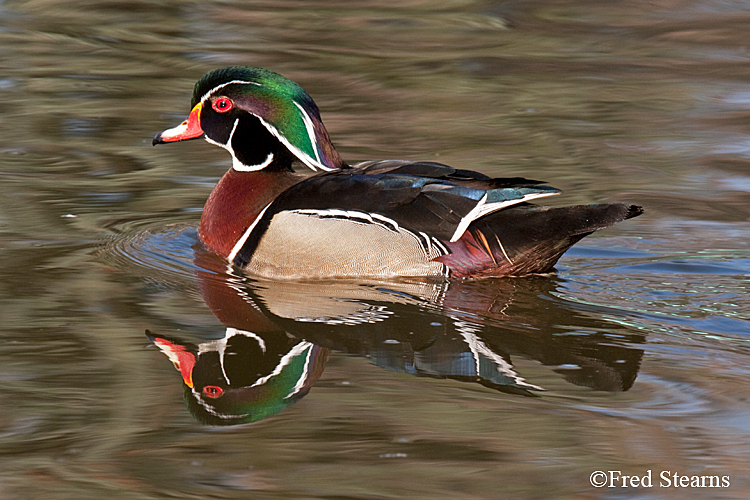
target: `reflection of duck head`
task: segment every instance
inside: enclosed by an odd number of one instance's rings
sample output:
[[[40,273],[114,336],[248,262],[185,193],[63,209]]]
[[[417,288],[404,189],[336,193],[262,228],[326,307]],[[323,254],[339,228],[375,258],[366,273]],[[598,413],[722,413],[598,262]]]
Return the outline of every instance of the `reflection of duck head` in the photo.
[[[291,338],[282,332],[260,336],[251,332],[228,328],[225,337],[196,344],[182,343],[147,332],[148,337],[162,352],[168,356],[183,377],[186,401],[193,415],[202,422],[214,425],[227,425],[254,422],[278,413],[304,396],[322,373],[329,351],[308,342]]]

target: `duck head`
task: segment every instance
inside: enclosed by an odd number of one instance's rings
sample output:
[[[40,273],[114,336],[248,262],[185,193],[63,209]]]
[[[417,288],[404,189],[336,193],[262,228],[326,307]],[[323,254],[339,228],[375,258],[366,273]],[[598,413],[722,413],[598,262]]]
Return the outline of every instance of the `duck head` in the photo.
[[[262,68],[231,66],[210,72],[198,81],[194,88],[190,113],[187,119],[176,127],[163,131],[154,138],[153,145],[181,141],[203,137],[209,142],[225,149],[232,155],[234,169],[240,171],[256,171],[275,168],[290,169],[294,159],[314,170],[330,171],[347,166],[334,148],[320,117],[319,111],[313,100],[299,85],[276,73]]]

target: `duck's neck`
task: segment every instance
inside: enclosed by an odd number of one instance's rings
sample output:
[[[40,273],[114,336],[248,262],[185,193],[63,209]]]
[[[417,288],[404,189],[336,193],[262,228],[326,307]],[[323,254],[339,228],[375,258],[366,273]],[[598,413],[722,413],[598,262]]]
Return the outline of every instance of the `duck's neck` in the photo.
[[[229,256],[234,246],[247,229],[255,220],[263,209],[267,205],[286,189],[303,179],[303,175],[297,174],[290,170],[282,170],[246,172],[238,171],[232,167],[220,180],[214,188],[205,204],[199,227],[199,236],[203,244],[211,251],[225,258]]]

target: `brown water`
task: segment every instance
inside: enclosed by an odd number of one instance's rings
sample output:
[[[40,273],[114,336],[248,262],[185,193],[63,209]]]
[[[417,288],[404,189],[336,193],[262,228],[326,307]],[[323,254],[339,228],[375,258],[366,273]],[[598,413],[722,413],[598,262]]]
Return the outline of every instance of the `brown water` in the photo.
[[[76,1],[10,0],[0,3],[0,318],[0,499],[310,498],[343,499],[750,498],[750,344],[750,222],[750,6],[735,1],[643,1],[405,2]],[[335,143],[346,160],[401,158],[438,161],[491,174],[542,179],[565,191],[555,204],[625,201],[645,205],[646,215],[586,239],[561,259],[556,276],[468,283],[320,283],[312,285],[261,283],[226,274],[197,247],[195,230],[204,199],[230,161],[226,153],[201,141],[151,148],[152,135],[184,119],[194,81],[210,69],[229,64],[263,65],[301,83],[318,102]],[[294,386],[296,404],[283,409],[290,386],[278,387],[255,402],[255,416],[281,411],[255,423],[221,427],[201,425],[185,404],[183,379],[161,350],[184,348],[243,361],[222,367],[227,381],[261,373],[239,342],[253,329],[290,361],[307,359],[308,378]],[[597,471],[652,477],[652,486],[593,488],[589,476]],[[727,477],[728,487],[674,487],[674,475]]]

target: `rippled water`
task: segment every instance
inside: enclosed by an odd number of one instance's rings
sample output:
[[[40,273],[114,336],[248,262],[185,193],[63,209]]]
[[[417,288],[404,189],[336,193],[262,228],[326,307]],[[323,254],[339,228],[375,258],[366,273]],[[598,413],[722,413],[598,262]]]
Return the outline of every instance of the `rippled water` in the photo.
[[[0,2],[0,197],[0,395],[0,497],[9,499],[194,498],[748,498],[750,492],[749,350],[750,210],[750,57],[747,44],[750,10],[745,2],[709,0],[692,2],[377,2],[148,2],[31,0]],[[565,191],[554,204],[624,201],[644,205],[646,214],[585,239],[566,254],[553,276],[459,283],[268,283],[226,272],[223,264],[201,250],[195,231],[204,199],[230,162],[225,152],[199,141],[151,149],[152,135],[184,119],[194,81],[209,70],[229,63],[265,66],[300,82],[317,101],[335,144],[346,159],[404,158],[437,161],[494,175],[537,177]],[[652,477],[652,486],[595,488],[589,481],[595,471]],[[674,475],[728,477],[728,487],[674,487]],[[287,360],[283,371],[258,354],[262,340],[266,352]],[[224,390],[222,398],[195,396]]]

